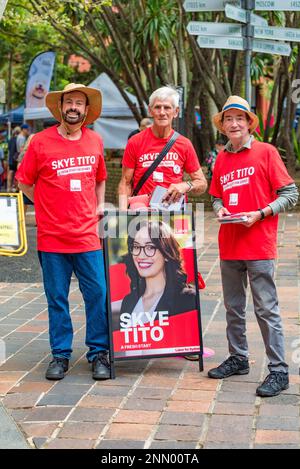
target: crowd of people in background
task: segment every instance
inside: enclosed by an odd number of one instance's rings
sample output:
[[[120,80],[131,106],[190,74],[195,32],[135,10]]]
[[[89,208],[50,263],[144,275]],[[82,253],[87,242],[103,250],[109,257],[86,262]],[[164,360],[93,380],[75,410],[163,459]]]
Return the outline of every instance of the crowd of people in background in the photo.
[[[28,124],[25,123],[20,126],[17,126],[12,129],[11,136],[6,142],[3,134],[0,138],[0,190],[10,192],[15,192],[19,190],[15,178],[15,174],[19,165],[21,162],[28,145],[27,141],[30,135],[30,128]]]

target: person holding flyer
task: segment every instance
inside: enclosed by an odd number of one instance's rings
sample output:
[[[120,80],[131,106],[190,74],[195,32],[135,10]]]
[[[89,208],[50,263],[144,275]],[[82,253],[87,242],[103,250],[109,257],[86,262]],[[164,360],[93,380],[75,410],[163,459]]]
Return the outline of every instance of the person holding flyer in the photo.
[[[221,223],[219,235],[219,245],[223,291],[227,323],[227,336],[230,356],[219,366],[207,372],[210,378],[220,379],[235,375],[249,374],[248,347],[246,336],[246,291],[249,278],[255,313],[262,335],[268,359],[269,373],[264,382],[257,387],[256,394],[262,397],[276,396],[289,387],[288,366],[285,359],[283,331],[274,277],[274,261],[276,253],[278,214],[294,206],[298,198],[298,190],[288,173],[276,148],[269,144],[256,141],[252,134],[258,125],[258,118],[250,109],[248,102],[238,96],[230,96],[221,111],[213,117],[213,121],[218,130],[230,139],[224,150],[219,153],[214,169],[210,191],[213,198],[214,211],[221,222],[228,217],[226,223]],[[239,223],[228,223],[231,213],[234,219],[245,216]]]
[[[153,125],[149,127],[130,138],[125,149],[122,164],[122,176],[119,187],[120,210],[127,210],[128,204],[128,197],[152,193],[156,186],[161,186],[168,189],[165,198],[166,202],[170,204],[178,201],[182,195],[192,191],[199,195],[205,192],[207,188],[207,183],[202,171],[196,152],[191,142],[185,137],[174,132],[172,126],[173,120],[177,117],[179,110],[179,93],[174,89],[167,86],[158,89],[153,92],[149,99],[149,113],[153,120]],[[191,181],[183,181],[184,171],[190,176]],[[155,168],[155,161],[159,164]]]
[[[86,329],[87,361],[92,364],[93,379],[110,379],[110,371],[107,357],[108,343],[108,332],[106,302],[106,285],[102,251],[97,226],[104,202],[105,182],[107,176],[103,154],[103,144],[100,136],[86,127],[100,116],[102,99],[99,90],[71,83],[62,90],[48,93],[46,97],[47,106],[59,124],[44,130],[34,136],[17,172],[17,177],[20,188],[30,200],[34,201],[37,226],[37,238],[38,252],[43,274],[44,287],[48,303],[50,344],[53,358],[46,372],[46,378],[50,380],[61,380],[68,368],[72,350],[73,329],[69,309],[68,296],[73,271],[78,279],[86,310]]]

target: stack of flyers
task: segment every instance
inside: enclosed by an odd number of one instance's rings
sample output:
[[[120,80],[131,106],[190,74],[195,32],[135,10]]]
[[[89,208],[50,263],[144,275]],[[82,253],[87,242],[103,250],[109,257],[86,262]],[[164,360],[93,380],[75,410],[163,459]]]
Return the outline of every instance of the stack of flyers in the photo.
[[[237,214],[231,214],[225,215],[224,214],[222,218],[217,218],[217,219],[221,224],[234,223],[243,223],[247,221],[248,219],[249,218],[245,215],[241,215],[240,213],[235,213]]]

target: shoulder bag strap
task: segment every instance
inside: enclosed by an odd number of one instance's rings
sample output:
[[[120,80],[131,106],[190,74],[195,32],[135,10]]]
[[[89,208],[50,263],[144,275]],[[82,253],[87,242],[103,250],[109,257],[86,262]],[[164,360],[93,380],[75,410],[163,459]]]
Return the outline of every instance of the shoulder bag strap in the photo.
[[[133,196],[136,196],[146,181],[157,167],[169,151],[177,139],[180,135],[179,133],[175,131],[170,139],[164,147],[161,152],[148,169],[143,175],[138,182],[132,193]]]

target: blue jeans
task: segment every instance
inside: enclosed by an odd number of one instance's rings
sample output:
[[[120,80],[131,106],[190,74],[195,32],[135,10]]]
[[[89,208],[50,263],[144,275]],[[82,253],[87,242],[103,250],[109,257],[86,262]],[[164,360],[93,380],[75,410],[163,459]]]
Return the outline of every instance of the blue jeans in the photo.
[[[106,288],[103,255],[101,250],[70,254],[39,251],[39,259],[42,267],[44,287],[48,305],[50,346],[54,357],[70,358],[72,351],[73,329],[70,315],[68,298],[72,272],[74,272],[79,282],[79,287],[84,300],[86,313],[86,344],[89,349],[86,356],[90,363],[98,353],[108,350],[108,333],[106,303]]]

